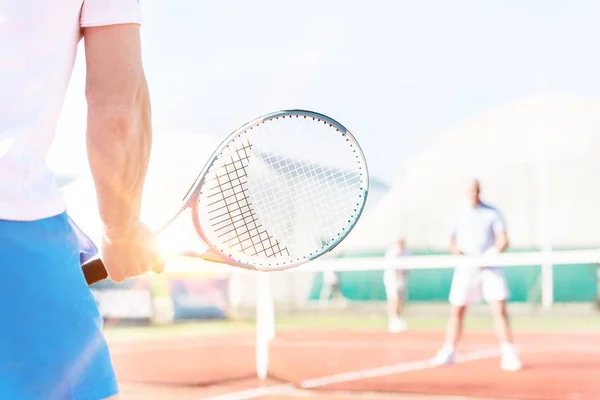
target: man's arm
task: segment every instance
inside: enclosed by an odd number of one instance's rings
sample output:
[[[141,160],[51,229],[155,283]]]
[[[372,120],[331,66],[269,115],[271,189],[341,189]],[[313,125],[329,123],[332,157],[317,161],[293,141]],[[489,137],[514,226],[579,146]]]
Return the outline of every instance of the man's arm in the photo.
[[[136,24],[122,24],[83,28],[85,44],[87,72],[86,93],[88,108],[87,148],[89,162],[96,188],[100,216],[104,227],[103,260],[112,280],[119,281],[145,272],[155,265],[155,255],[151,249],[151,236],[139,222],[143,189],[151,150],[151,110],[148,89],[142,65],[140,39],[140,27]]]
[[[495,236],[495,247],[499,253],[503,252],[508,248],[509,244],[507,235],[508,234],[504,231],[500,232],[497,232]]]
[[[458,225],[458,218],[459,218],[458,214],[454,214],[456,215],[453,215],[450,221],[450,227],[449,231],[450,235],[450,253],[454,255],[460,255],[463,253],[457,248],[456,236]]]
[[[461,255],[462,253],[458,248],[456,243],[456,239],[455,235],[451,235],[450,242],[450,250],[451,254],[456,255]]]
[[[506,225],[503,217],[500,212],[496,212],[492,227],[495,235],[495,247],[498,253],[504,252],[508,248],[509,244],[508,238],[506,230]]]
[[[90,166],[96,186],[100,214],[108,235],[120,235],[138,224],[143,186],[148,164],[151,146],[151,135],[150,104],[147,86],[141,60],[139,24],[124,24],[100,27],[84,28],[87,69],[86,96],[88,107],[87,147]]]

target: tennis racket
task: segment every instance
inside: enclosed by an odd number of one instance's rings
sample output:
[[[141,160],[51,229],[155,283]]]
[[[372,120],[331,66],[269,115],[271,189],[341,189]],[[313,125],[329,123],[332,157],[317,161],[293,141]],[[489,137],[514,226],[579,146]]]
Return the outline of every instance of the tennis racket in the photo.
[[[207,252],[190,254],[203,258],[243,268],[264,271],[276,271],[295,267],[314,259],[333,249],[346,237],[358,221],[366,202],[369,182],[366,160],[357,141],[345,127],[331,118],[315,112],[303,110],[286,110],[265,115],[247,123],[229,135],[216,149],[182,200],[181,207],[155,232],[159,236],[183,211],[191,210],[192,223],[196,233],[208,248]],[[82,266],[88,285],[109,277],[100,257],[95,258]]]

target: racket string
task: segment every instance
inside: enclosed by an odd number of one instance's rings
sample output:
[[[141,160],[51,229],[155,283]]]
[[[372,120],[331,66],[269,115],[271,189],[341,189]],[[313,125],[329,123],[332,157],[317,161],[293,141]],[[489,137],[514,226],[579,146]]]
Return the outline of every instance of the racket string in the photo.
[[[252,155],[247,152],[253,148],[250,142],[242,143],[241,149],[234,140],[234,150],[231,152],[231,143],[228,147],[229,151],[221,155],[221,162],[214,177],[217,184],[210,189],[218,191],[207,196],[214,197],[220,195],[221,199],[208,203],[208,207],[213,207],[208,214],[224,209],[227,211],[216,217],[228,216],[226,218],[213,223],[213,230],[218,231],[229,228],[229,230],[219,233],[218,238],[222,239],[222,244],[246,254],[252,248],[251,256],[255,256],[262,253],[267,257],[273,257],[287,249],[281,249],[278,241],[268,234],[266,230],[259,230],[263,224],[257,224],[257,216],[250,203],[248,195],[248,187],[243,186],[247,183],[248,174],[246,170]],[[269,241],[269,246],[265,248],[265,241]]]
[[[348,181],[343,171],[325,167],[313,163],[311,164],[302,162],[294,165],[285,159],[292,160],[292,158],[285,155],[281,157],[262,157],[274,171],[283,173],[280,175],[287,184],[287,192],[279,202],[285,202],[293,200],[300,193],[310,193],[318,198],[316,203],[325,204],[332,201],[339,205],[344,203],[344,196],[338,196],[334,199],[328,199],[324,191],[318,190],[320,186],[330,186],[337,183],[341,175],[347,187]],[[320,212],[322,208],[306,202],[297,202],[300,206],[302,214],[307,215],[312,211],[316,210]],[[325,234],[322,233],[318,236],[327,236],[333,240],[342,232],[335,232],[328,228]],[[281,220],[289,217],[290,212],[280,215]],[[270,202],[273,209],[278,207],[277,202]],[[323,226],[330,228],[332,224],[323,224]],[[284,236],[290,236],[291,232],[287,231]],[[307,183],[312,181],[312,185],[306,187]],[[272,210],[266,209],[265,214]],[[292,182],[292,187],[289,186],[289,182]],[[359,178],[354,180],[359,183]],[[267,130],[268,126],[264,128]],[[273,200],[269,198],[266,200]]]
[[[296,170],[301,170],[308,179],[297,179],[293,190],[288,190],[287,197],[283,198],[282,201],[287,201],[294,197],[294,193],[310,191],[317,195],[320,203],[327,201],[331,201],[331,199],[326,199],[322,191],[317,190],[319,185],[329,185],[339,181],[341,177],[346,186],[344,194],[337,196],[336,203],[343,204],[348,197],[352,188],[348,187],[350,182],[347,177],[349,175],[341,171],[337,171],[329,170],[315,166],[311,166],[308,170],[306,164]],[[290,173],[288,167],[288,172],[284,172],[282,178],[289,182],[294,182]],[[277,166],[273,163],[270,164],[274,170],[285,170],[278,161]],[[360,184],[359,177],[353,173],[353,184]],[[315,208],[305,204],[305,209],[314,210]],[[309,179],[313,182],[312,186],[306,186]],[[333,232],[329,231],[328,236],[332,236]],[[324,211],[318,208],[320,214]],[[300,185],[300,190],[296,187]],[[272,200],[270,197],[266,200]],[[282,216],[284,219],[287,215]],[[323,224],[327,226],[330,224]]]

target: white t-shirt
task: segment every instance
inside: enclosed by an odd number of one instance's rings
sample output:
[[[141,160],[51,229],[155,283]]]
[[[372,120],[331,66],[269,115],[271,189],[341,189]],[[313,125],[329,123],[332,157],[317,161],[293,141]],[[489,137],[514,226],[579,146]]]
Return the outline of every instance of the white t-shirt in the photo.
[[[65,211],[65,205],[51,172],[46,165],[47,154],[54,138],[57,123],[76,57],[78,44],[81,39],[81,28],[126,23],[141,23],[140,0],[0,0],[0,219],[17,220],[34,220],[53,216]]]
[[[389,284],[396,285],[404,282],[407,275],[407,270],[399,268],[389,268],[384,271],[384,281],[386,285]],[[386,259],[393,259],[405,256],[409,254],[405,249],[401,249],[398,245],[393,245],[386,251],[385,256]]]
[[[482,254],[494,246],[496,234],[505,232],[506,227],[502,216],[497,209],[481,202],[476,208],[468,205],[461,208],[456,215],[452,223],[451,232],[455,237],[457,248],[466,255],[473,255]]]

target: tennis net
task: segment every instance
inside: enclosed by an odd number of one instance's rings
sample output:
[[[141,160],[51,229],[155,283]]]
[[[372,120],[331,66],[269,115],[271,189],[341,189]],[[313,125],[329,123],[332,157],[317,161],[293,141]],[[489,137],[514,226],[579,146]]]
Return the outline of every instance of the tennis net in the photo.
[[[436,313],[438,320],[447,311],[445,307],[454,269],[457,265],[468,266],[500,266],[504,268],[511,295],[511,307],[525,309],[528,313],[533,309],[550,309],[560,304],[594,304],[598,302],[600,249],[540,252],[514,252],[483,256],[411,255],[391,260],[380,257],[354,258],[322,258],[291,270],[268,273],[248,271],[195,260],[170,263],[165,273],[173,275],[202,272],[215,272],[228,275],[229,308],[238,316],[256,318],[256,374],[262,380],[268,376],[272,364],[271,343],[283,332],[289,338],[289,331],[306,332],[311,330],[332,329],[341,334],[361,328],[380,330],[386,328],[386,298],[383,280],[383,270],[390,268],[399,268],[408,270],[406,314],[418,324],[428,324],[418,319]],[[339,292],[323,297],[325,287],[324,276],[329,271],[336,271]]]

